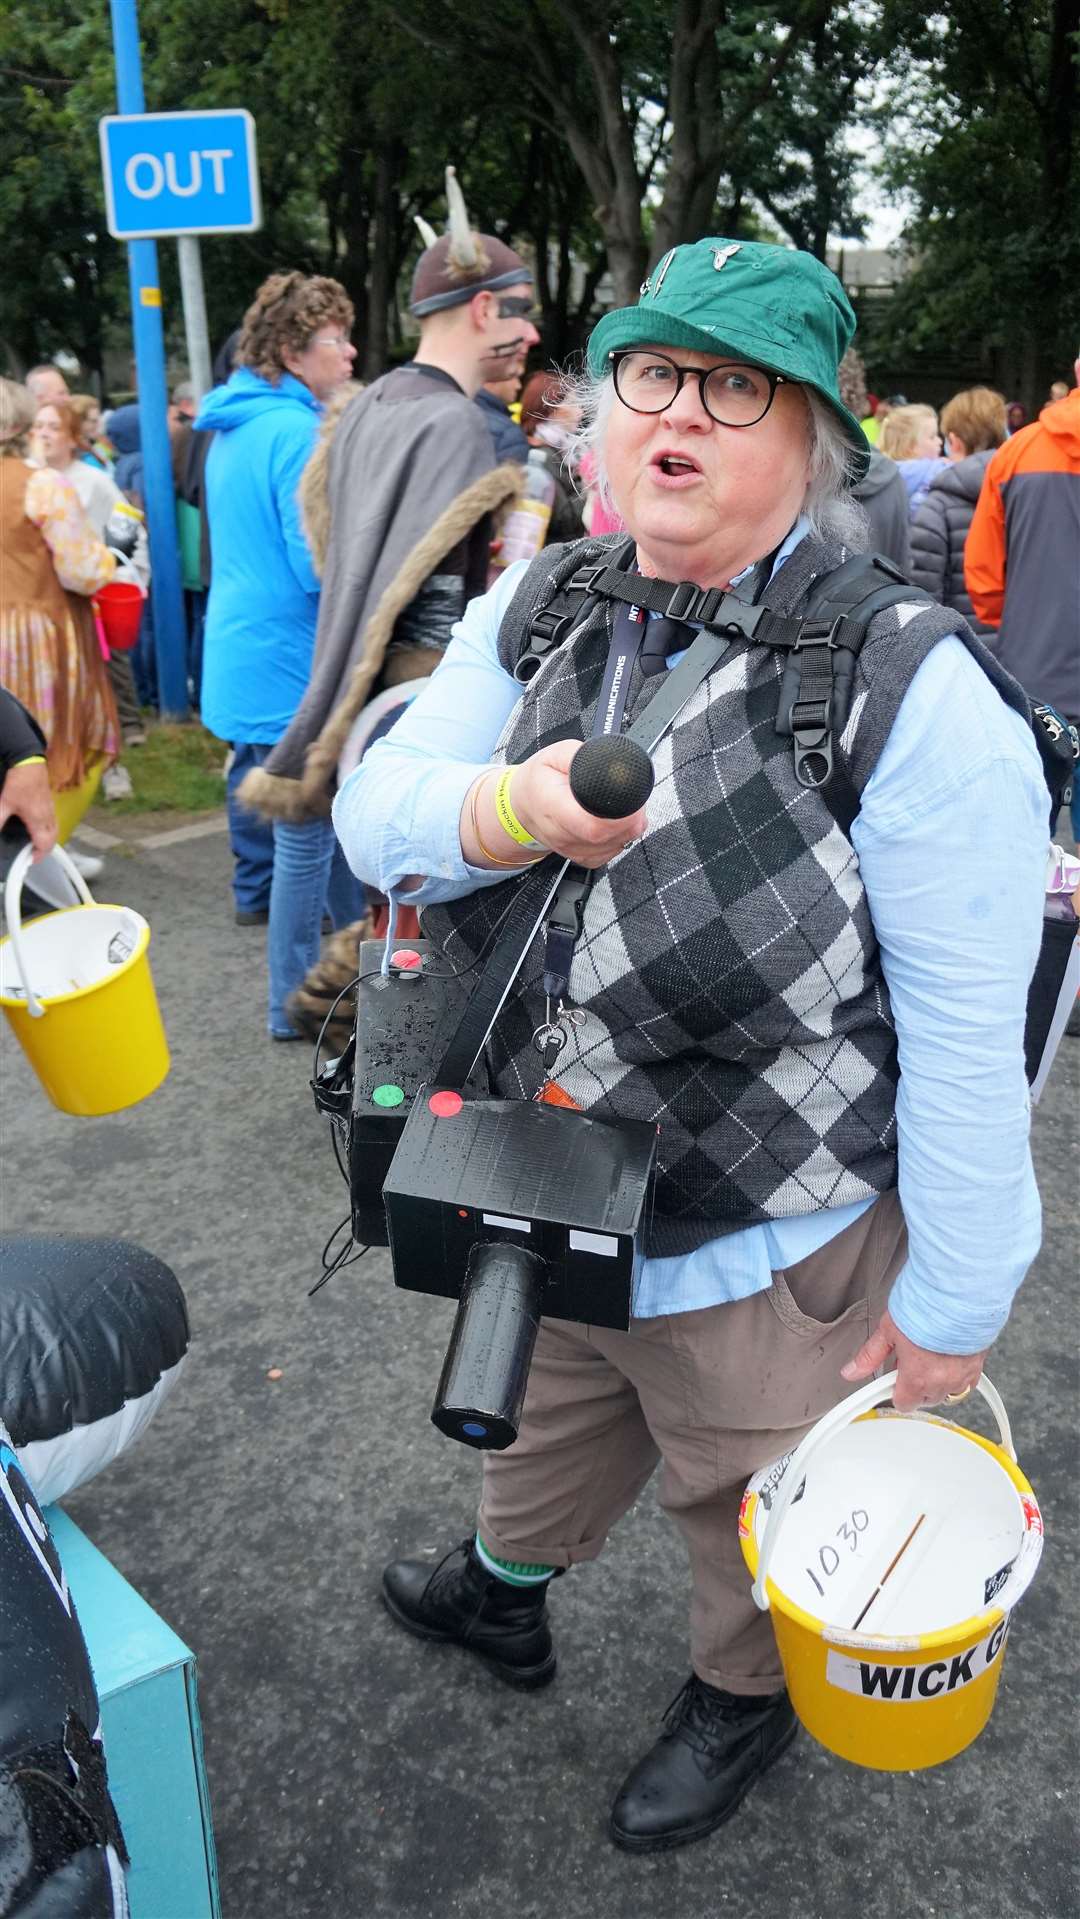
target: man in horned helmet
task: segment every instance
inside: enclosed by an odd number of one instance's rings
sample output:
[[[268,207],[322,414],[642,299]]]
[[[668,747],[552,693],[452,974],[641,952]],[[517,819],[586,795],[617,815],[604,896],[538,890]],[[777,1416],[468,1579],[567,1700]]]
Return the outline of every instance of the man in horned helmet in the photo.
[[[338,756],[356,717],[377,688],[428,675],[438,663],[468,600],[485,589],[492,515],[521,490],[521,465],[495,466],[491,435],[474,398],[482,383],[521,370],[527,350],[540,339],[532,321],[532,273],[516,252],[498,238],[472,231],[453,167],[445,175],[450,230],[441,238],[418,220],[425,246],[414,274],[409,308],[421,325],[415,360],[387,373],[356,395],[328,429],[334,437],[319,466],[324,485],[303,488],[306,529],[323,580],[315,652],[309,689],[285,738],[245,782],[240,795],[257,811],[294,821],[328,814]]]

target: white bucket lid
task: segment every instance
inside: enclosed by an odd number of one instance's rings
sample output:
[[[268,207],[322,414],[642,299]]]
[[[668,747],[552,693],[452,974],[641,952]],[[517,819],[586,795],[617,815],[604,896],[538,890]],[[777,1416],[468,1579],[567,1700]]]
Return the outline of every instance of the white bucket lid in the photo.
[[[91,989],[111,978],[133,958],[150,933],[142,916],[120,905],[96,904],[69,908],[23,923],[20,932],[20,948],[31,991],[41,1000],[56,1000]],[[0,944],[0,999],[25,1004],[26,996],[10,937]]]
[[[1044,1531],[1037,1500],[1017,1466],[1005,1405],[984,1374],[975,1387],[997,1418],[1000,1444],[992,1444],[932,1413],[869,1412],[889,1399],[897,1375],[869,1382],[823,1417],[794,1452],[751,1478],[738,1523],[756,1567],[753,1598],[760,1607],[788,1603],[821,1622],[826,1637],[833,1642],[913,1644],[969,1624],[989,1612],[1007,1612],[1024,1593],[1038,1565]]]
[[[804,1495],[789,1508],[770,1571],[774,1583],[797,1604],[831,1626],[875,1634],[911,1636],[944,1630],[986,1610],[1003,1584],[1019,1551],[1026,1528],[1018,1490],[995,1456],[959,1432],[931,1422],[872,1418],[837,1434],[808,1469]]]

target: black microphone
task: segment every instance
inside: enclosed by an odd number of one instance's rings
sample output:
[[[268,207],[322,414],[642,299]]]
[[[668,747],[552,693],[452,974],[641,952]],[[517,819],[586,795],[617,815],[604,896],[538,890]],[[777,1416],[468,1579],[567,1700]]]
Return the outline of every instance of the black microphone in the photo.
[[[569,775],[569,784],[574,797],[583,809],[599,818],[614,819],[628,817],[646,804],[654,784],[654,770],[648,754],[639,744],[621,735],[588,740],[572,759]]]

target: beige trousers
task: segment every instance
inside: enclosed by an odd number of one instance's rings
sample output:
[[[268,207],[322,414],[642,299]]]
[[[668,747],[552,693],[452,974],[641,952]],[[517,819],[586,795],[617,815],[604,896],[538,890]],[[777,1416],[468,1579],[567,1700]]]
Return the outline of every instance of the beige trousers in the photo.
[[[875,1325],[906,1254],[906,1234],[897,1194],[891,1191],[821,1250],[773,1277],[772,1287],[745,1300],[670,1316],[634,1320],[626,1332],[545,1319],[537,1340],[518,1440],[506,1452],[486,1454],[478,1531],[498,1557],[565,1568],[599,1555],[610,1527],[629,1509],[661,1460],[660,1501],[683,1533],[692,1568],[691,1651],[694,1672],[711,1685],[748,1695],[772,1693],[784,1683],[769,1616],[755,1607],[737,1533],[738,1506],[749,1475],[792,1448],[818,1418],[851,1390],[839,1374]]]

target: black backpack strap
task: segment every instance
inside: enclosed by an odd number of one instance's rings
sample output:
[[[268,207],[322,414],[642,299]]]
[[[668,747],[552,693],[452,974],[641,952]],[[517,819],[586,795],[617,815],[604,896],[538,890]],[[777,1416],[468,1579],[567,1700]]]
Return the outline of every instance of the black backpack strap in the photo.
[[[574,567],[532,617],[514,675],[525,684],[579,624],[591,601],[599,599],[639,606],[668,619],[696,623],[733,640],[773,647],[787,653],[776,723],[776,733],[793,739],[796,779],[806,787],[829,790],[829,807],[846,832],[859,808],[859,798],[849,778],[837,770],[833,742],[842,733],[849,714],[858,655],[875,614],[898,601],[915,599],[935,604],[924,590],[912,585],[892,562],[879,553],[858,553],[820,579],[803,618],[777,614],[763,604],[750,604],[730,591],[644,577],[631,571],[635,555],[634,541],[628,541],[614,553]]]
[[[632,564],[636,550],[633,540],[627,540],[616,550],[614,561],[606,555],[602,561],[573,566],[562,580],[557,582],[554,593],[540,603],[532,615],[514,669],[514,676],[522,685],[531,680],[550,654],[562,645],[587,613],[590,600],[597,595],[593,582],[599,576],[611,576],[616,582],[625,584],[627,568]]]
[[[1077,727],[1049,704],[1040,702],[1031,706],[1031,724],[1042,762],[1043,770],[1051,798],[1053,820],[1062,805],[1068,801],[1073,781],[1077,778],[1080,758],[1080,734]]]
[[[847,834],[861,802],[849,775],[835,763],[834,742],[843,732],[850,710],[857,660],[874,616],[890,605],[914,599],[934,604],[929,594],[911,584],[892,562],[878,554],[859,553],[823,578],[811,600],[797,640],[789,647],[775,726],[778,734],[793,739],[796,778],[801,785],[822,790],[837,822]]]

